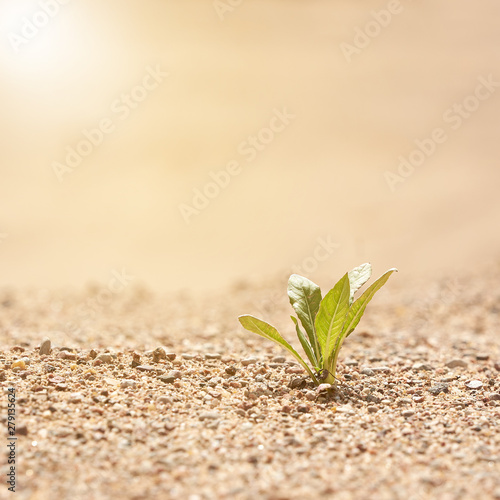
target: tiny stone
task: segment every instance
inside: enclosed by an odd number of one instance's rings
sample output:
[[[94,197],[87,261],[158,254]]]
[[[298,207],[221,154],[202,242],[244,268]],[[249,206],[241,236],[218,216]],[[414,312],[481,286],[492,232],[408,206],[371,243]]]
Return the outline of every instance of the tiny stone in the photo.
[[[377,367],[371,367],[371,370],[375,372],[390,373],[391,371],[391,369],[387,366],[381,366]]]
[[[306,399],[310,401],[314,401],[316,398],[316,393],[312,391],[307,391],[305,394]]]
[[[361,374],[368,376],[372,376],[376,374],[375,373],[372,369],[368,368],[364,368],[361,370]]]
[[[257,359],[252,357],[253,358],[248,358],[241,360],[241,364],[244,366],[247,366],[251,364],[255,364],[257,361]]]
[[[96,357],[96,360],[98,360],[102,362],[103,363],[112,363],[113,358],[111,354],[106,353],[102,353]]]
[[[476,360],[481,361],[487,361],[489,358],[489,354],[485,353],[481,353],[476,355]]]
[[[378,411],[378,407],[372,405],[367,407],[367,411],[370,413],[374,413]]]
[[[500,393],[493,393],[488,396],[490,400],[496,400],[496,401],[500,400]]]
[[[401,413],[401,415],[405,418],[407,418],[413,416],[415,413],[415,411],[411,410],[406,410]]]
[[[220,360],[222,356],[220,355],[222,354],[214,353],[206,353],[205,355],[205,359],[208,360]]]
[[[317,392],[319,393],[323,393],[335,388],[331,384],[323,383],[324,384],[320,384],[316,389]]]
[[[418,371],[430,371],[434,369],[431,365],[424,363],[417,363],[412,366],[413,370]]]
[[[161,396],[157,398],[157,403],[162,404],[168,404],[172,403],[172,399],[166,396]]]
[[[176,354],[174,353],[166,353],[166,356],[169,361],[171,361],[175,360],[176,356]]]
[[[413,400],[417,403],[423,402],[425,398],[422,396],[414,396]]]
[[[122,389],[129,388],[129,387],[134,388],[136,387],[136,382],[133,380],[129,379],[125,379],[121,382],[120,386]]]
[[[40,345],[39,352],[40,355],[49,355],[51,351],[51,340],[47,337],[45,338],[44,338]]]
[[[157,368],[152,366],[146,365],[139,365],[135,367],[138,371],[149,372],[156,372]]]
[[[231,365],[225,368],[225,373],[231,376],[234,376],[236,374],[237,370],[237,368],[236,367]]]
[[[180,356],[185,360],[192,360],[196,357],[195,356],[194,354],[190,354],[184,353]]]
[[[70,360],[76,360],[76,354],[74,353],[69,352],[66,350],[60,351],[57,357],[61,359]]]
[[[141,357],[140,356],[137,352],[133,352],[132,354],[132,358],[131,367],[133,368],[137,368],[135,367],[140,366],[141,361]]]
[[[83,396],[81,393],[77,392],[70,394],[68,401],[71,403],[81,403],[83,400]]]
[[[92,359],[95,359],[96,358],[98,353],[97,352],[95,349],[91,349],[89,353],[89,357]]]
[[[478,389],[482,387],[483,385],[483,383],[479,380],[471,380],[471,381],[465,384],[467,388],[472,389]]]
[[[220,418],[220,414],[216,412],[204,412],[199,415],[199,420],[203,421],[204,420],[216,420]]]
[[[347,366],[357,366],[359,362],[353,359],[347,359],[344,361],[344,365]]]
[[[431,394],[435,396],[442,392],[447,393],[449,392],[449,388],[448,384],[444,383],[438,383],[432,387],[427,390],[431,393]]]
[[[403,398],[398,401],[398,405],[403,406],[401,405],[410,404],[412,403],[412,400],[408,398]]]
[[[353,407],[349,404],[345,404],[337,407],[336,410],[337,413],[343,413],[349,415],[355,415],[356,413]]]
[[[458,368],[456,367],[466,368],[467,366],[467,362],[461,359],[454,359],[448,362],[447,362],[445,366],[449,368]]]
[[[297,411],[303,413],[308,413],[310,411],[310,407],[306,405],[301,405],[297,406]]]
[[[182,377],[182,373],[178,370],[173,370],[167,374],[159,377],[158,378],[165,383],[172,383],[176,380],[181,378]]]
[[[288,385],[291,389],[298,389],[303,388],[306,384],[306,380],[303,378],[295,378],[291,380]]]
[[[161,360],[166,360],[167,358],[165,350],[163,347],[159,347],[153,350],[153,362],[157,363]]]
[[[286,362],[286,358],[283,356],[276,356],[272,358],[272,362],[281,364]]]
[[[24,436],[28,435],[28,429],[26,425],[20,425],[16,426],[16,434],[19,435]]]
[[[17,368],[21,370],[25,370],[26,369],[26,365],[24,361],[22,359],[20,360],[14,361],[11,366],[12,369]]]
[[[304,372],[304,370],[302,367],[298,366],[291,366],[286,368],[285,373],[290,374],[300,374]]]

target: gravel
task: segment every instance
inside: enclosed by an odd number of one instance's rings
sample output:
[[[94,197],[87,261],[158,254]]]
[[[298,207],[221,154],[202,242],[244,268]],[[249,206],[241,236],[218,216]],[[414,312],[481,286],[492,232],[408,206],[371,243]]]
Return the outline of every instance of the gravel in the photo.
[[[51,351],[51,340],[48,338],[44,338],[40,345],[39,352],[40,355],[49,355]]]
[[[455,359],[451,360],[446,363],[446,367],[451,368],[455,368],[459,367],[463,368],[467,368],[468,365],[466,361],[461,359]]]
[[[500,351],[497,338],[500,319],[493,311],[498,297],[490,296],[500,276],[492,274],[490,283],[473,279],[461,294],[426,312],[425,325],[421,321],[421,312],[412,306],[421,296],[409,286],[384,299],[383,293],[369,305],[361,330],[348,337],[340,356],[337,388],[324,384],[316,388],[295,361],[279,347],[235,327],[237,315],[250,312],[248,304],[260,296],[273,296],[275,289],[253,286],[241,293],[192,299],[185,296],[160,296],[133,289],[118,295],[90,321],[82,317],[79,333],[61,333],[61,326],[76,323],[80,304],[95,299],[91,292],[39,295],[19,290],[14,304],[2,309],[0,380],[3,390],[16,386],[18,477],[17,498],[123,499],[158,498],[202,500],[235,499],[290,500],[324,498],[343,500],[372,499],[493,499],[500,489],[499,430],[500,408]],[[275,304],[266,319],[280,327],[289,323],[289,303]],[[50,352],[40,354],[40,331],[47,332],[52,342]],[[281,332],[300,351],[300,345],[285,326]],[[439,297],[439,282],[426,287]],[[479,317],[483,323],[480,336],[474,329]],[[8,399],[2,398],[4,416]],[[210,310],[210,320],[200,312]],[[0,498],[9,498],[3,488]],[[415,369],[418,364],[433,367]]]

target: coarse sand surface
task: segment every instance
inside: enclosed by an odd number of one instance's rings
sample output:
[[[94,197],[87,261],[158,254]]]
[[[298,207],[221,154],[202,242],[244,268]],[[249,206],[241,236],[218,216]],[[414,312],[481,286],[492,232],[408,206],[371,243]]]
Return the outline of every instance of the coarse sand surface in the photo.
[[[246,313],[256,314],[278,327],[284,336],[298,348],[285,291],[287,281],[280,278],[261,284],[243,281],[217,294],[195,295],[185,292],[162,296],[137,285],[116,293],[92,285],[81,291],[1,289],[0,294],[0,373],[5,447],[7,443],[7,409],[9,388],[15,390],[16,458],[16,499],[258,499],[275,500],[319,498],[424,500],[500,499],[500,352],[499,348],[500,270],[437,280],[419,288],[402,284],[401,273],[372,301],[355,333],[348,338],[340,355],[337,390],[317,389],[292,357],[275,345],[240,328],[236,316]],[[12,498],[5,479],[9,466],[4,460],[0,498]]]

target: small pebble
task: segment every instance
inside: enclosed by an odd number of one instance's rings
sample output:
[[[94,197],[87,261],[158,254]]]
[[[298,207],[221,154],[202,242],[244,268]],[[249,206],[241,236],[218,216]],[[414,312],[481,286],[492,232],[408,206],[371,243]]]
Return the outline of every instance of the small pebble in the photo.
[[[21,360],[14,361],[11,366],[12,369],[16,368],[20,370],[24,370],[26,369],[26,365],[24,361],[25,360],[19,359]]]
[[[172,399],[166,396],[160,396],[159,398],[158,396],[157,403],[160,404],[170,404],[172,403]]]
[[[193,360],[195,357],[195,355],[193,354],[184,353],[180,356],[185,360]]]
[[[231,376],[234,376],[237,372],[237,368],[234,366],[232,365],[225,368],[225,373]]]
[[[76,354],[71,352],[68,352],[67,350],[63,350],[59,352],[57,356],[59,359],[70,360],[76,360]]]
[[[334,386],[330,384],[324,383],[322,384],[320,384],[316,389],[317,392],[319,393],[323,393],[328,391],[334,389]]]
[[[163,347],[159,347],[155,349],[154,350],[152,354],[153,356],[153,362],[157,363],[161,360],[166,360],[167,358],[165,349]]]
[[[431,371],[435,369],[430,365],[425,363],[424,363],[417,363],[412,366],[413,370],[418,371]]]
[[[131,367],[134,368],[140,366],[141,362],[141,357],[137,352],[133,352],[132,354],[132,358]]]
[[[252,357],[250,358],[246,358],[240,361],[243,366],[246,366],[257,363],[257,358]]]
[[[222,356],[221,354],[217,353],[206,353],[205,355],[205,359],[210,360],[220,360]]]
[[[467,388],[472,389],[478,389],[482,387],[483,385],[483,383],[479,380],[472,380],[465,384]]]
[[[290,374],[300,374],[304,372],[304,369],[300,366],[290,366],[286,368],[285,373]]]
[[[82,393],[78,392],[74,392],[76,393],[71,393],[68,399],[69,402],[72,403],[80,403],[82,402],[84,398]]]
[[[367,407],[367,411],[370,413],[374,413],[378,411],[379,408],[376,406],[371,405]]]
[[[387,366],[381,366],[377,367],[371,367],[371,370],[375,372],[389,373],[391,372],[391,368]]]
[[[461,359],[454,359],[448,362],[447,362],[445,366],[449,368],[458,368],[456,367],[466,368],[467,366],[467,362]]]
[[[485,361],[489,360],[489,354],[485,353],[481,353],[476,355],[476,360],[481,361]]]
[[[157,368],[153,366],[147,365],[139,365],[135,368],[139,371],[150,373],[151,372],[156,372],[157,370]]]
[[[204,420],[216,420],[220,418],[220,414],[216,412],[204,412],[199,415],[199,420],[203,421]]]
[[[438,383],[427,390],[431,393],[431,394],[435,396],[442,392],[444,393],[448,393],[449,391],[449,385],[445,383]]]
[[[500,393],[493,393],[488,396],[490,400],[494,400],[499,401],[500,399]]]
[[[27,425],[23,424],[24,425],[17,425],[16,428],[16,433],[17,435],[26,436],[28,435],[28,430]]]
[[[178,370],[173,370],[167,374],[159,377],[158,378],[165,383],[172,383],[176,380],[181,378],[183,373]]]
[[[347,366],[358,366],[359,362],[353,359],[347,359],[344,361],[344,365]]]
[[[49,355],[51,351],[51,340],[47,337],[45,337],[41,343],[39,349],[39,354],[42,355]]]
[[[112,355],[108,353],[102,353],[97,356],[96,359],[97,360],[101,361],[103,363],[112,363],[113,359]]]
[[[286,362],[286,358],[283,356],[276,356],[272,358],[272,362],[276,363],[281,364]]]
[[[163,375],[159,377],[158,378],[158,379],[165,383],[172,383],[177,379],[171,375]]]
[[[135,388],[136,386],[136,381],[129,379],[124,379],[123,381],[122,379],[120,386],[122,389],[129,388]]]
[[[415,411],[411,410],[403,410],[401,414],[404,418],[408,418],[414,415],[415,413]]]
[[[368,376],[374,376],[375,374],[375,373],[372,369],[368,368],[364,368],[361,370],[361,374]]]

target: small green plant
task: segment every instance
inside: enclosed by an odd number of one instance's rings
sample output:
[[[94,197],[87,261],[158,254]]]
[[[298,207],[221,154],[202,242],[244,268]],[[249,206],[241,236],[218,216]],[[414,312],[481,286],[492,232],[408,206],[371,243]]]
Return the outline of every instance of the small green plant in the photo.
[[[243,315],[238,318],[244,328],[279,344],[290,352],[306,370],[316,385],[323,383],[335,384],[336,367],[340,350],[344,341],[356,328],[368,304],[379,289],[385,284],[395,268],[390,269],[362,293],[360,297],[354,300],[354,295],[370,279],[372,269],[370,263],[365,263],[345,274],[329,292],[322,298],[320,287],[308,279],[296,274],[290,276],[287,290],[290,302],[296,313],[305,332],[301,328],[297,319],[292,316],[298,338],[313,368],[314,372],[291,345],[281,336],[275,327],[251,315]]]

